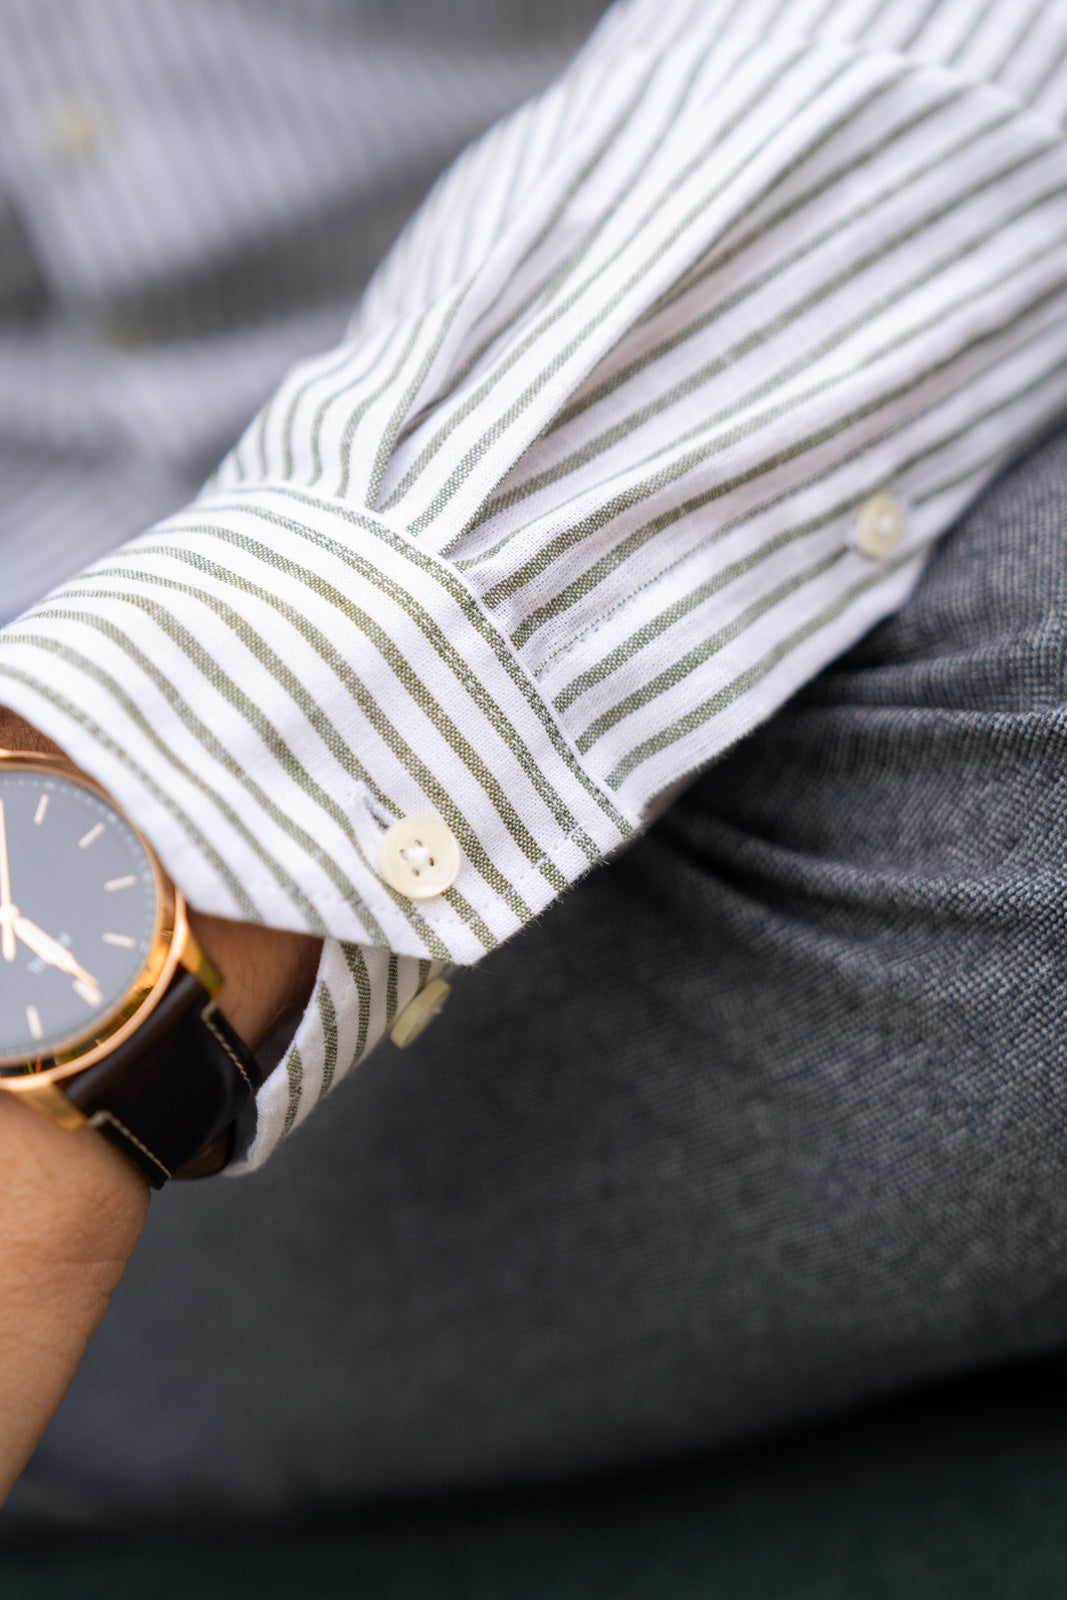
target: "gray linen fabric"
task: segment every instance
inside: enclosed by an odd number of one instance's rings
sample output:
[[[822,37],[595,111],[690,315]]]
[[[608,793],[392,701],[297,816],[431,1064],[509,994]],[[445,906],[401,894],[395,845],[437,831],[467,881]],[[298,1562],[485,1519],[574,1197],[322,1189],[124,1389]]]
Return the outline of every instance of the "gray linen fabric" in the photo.
[[[1067,1335],[1067,1047],[1064,1024],[1067,774],[1067,432],[1061,432],[1000,481],[946,539],[910,602],[683,795],[643,840],[583,883],[539,922],[458,981],[450,1009],[410,1053],[381,1050],[263,1173],[241,1183],[172,1188],[153,1204],[147,1236],[69,1398],[10,1503],[7,1531],[303,1510],[419,1491],[543,1481],[715,1447],[912,1382],[1051,1346]]]

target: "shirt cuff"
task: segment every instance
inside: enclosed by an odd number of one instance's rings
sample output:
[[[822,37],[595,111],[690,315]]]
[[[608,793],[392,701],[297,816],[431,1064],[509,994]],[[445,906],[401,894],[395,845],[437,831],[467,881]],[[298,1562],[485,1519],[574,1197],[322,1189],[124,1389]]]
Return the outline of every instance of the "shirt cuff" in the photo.
[[[452,962],[469,964],[514,932],[640,825],[590,773],[511,645],[448,562],[422,548],[390,520],[285,484],[211,494],[89,570],[0,634],[0,697],[43,729],[110,791],[152,841],[167,871],[199,909],[326,936],[313,995],[286,1054],[258,1093],[256,1130],[233,1173],[258,1168],[339,1079],[371,1051],[420,989]],[[394,888],[380,870],[381,841],[396,820],[430,814],[444,821],[458,843],[461,863],[453,884],[432,899],[413,899]]]

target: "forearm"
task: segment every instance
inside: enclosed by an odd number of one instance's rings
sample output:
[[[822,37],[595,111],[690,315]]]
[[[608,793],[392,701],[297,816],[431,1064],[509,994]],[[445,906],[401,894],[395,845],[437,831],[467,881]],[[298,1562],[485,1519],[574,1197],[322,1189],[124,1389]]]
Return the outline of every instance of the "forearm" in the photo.
[[[142,1178],[100,1137],[74,1137],[7,1096],[0,1096],[0,1199],[4,1222],[0,1237],[0,1499],[6,1496],[66,1391],[142,1232],[150,1193]]]
[[[0,1304],[0,1500],[21,1470],[66,1391],[141,1234],[149,1201],[149,1188],[111,1146],[91,1132],[70,1134],[16,1102],[13,1096],[0,1096]],[[313,976],[318,947],[316,941],[190,913],[197,937],[227,979],[219,1005],[236,1029],[254,1047],[281,1017],[304,1000]],[[55,748],[25,722],[0,707],[0,748],[46,750]]]

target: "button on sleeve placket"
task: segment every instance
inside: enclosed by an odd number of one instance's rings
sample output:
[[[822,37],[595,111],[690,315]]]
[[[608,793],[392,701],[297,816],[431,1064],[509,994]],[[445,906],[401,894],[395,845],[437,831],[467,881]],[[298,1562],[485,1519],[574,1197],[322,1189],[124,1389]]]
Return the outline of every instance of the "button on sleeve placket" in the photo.
[[[391,826],[382,837],[379,854],[379,864],[382,877],[394,889],[411,900],[428,900],[442,895],[455,880],[460,868],[460,850],[455,836],[440,818],[421,816],[404,817]]]
[[[884,560],[895,551],[903,536],[905,520],[904,511],[900,501],[892,494],[883,492],[868,499],[860,508],[855,525],[854,542],[857,549],[872,560]]]

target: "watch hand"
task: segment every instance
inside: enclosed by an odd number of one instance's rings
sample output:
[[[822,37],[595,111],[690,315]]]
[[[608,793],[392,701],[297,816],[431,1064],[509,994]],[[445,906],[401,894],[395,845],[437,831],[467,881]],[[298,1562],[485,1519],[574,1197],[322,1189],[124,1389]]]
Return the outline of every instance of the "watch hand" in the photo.
[[[0,921],[3,958],[8,962],[14,962],[17,954],[16,937],[12,923],[17,912],[11,901],[9,865],[4,804],[0,800]]]
[[[14,933],[41,959],[85,983],[95,990],[99,990],[99,984],[77,961],[68,949],[50,936],[25,917],[16,916],[13,921]]]

